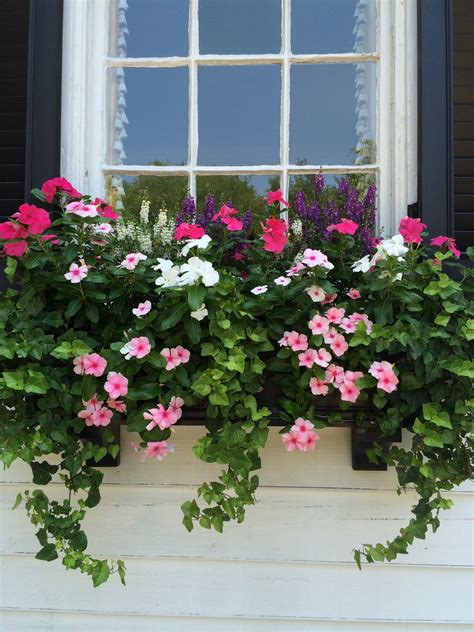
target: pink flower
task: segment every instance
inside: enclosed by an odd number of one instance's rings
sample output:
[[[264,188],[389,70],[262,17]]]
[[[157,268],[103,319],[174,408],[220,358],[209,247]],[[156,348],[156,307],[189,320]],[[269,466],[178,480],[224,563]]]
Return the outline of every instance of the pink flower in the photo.
[[[356,372],[350,371],[346,371],[344,374],[344,381],[347,381],[355,383],[357,379],[363,378],[364,374],[360,371],[354,371]]]
[[[82,218],[90,218],[97,217],[99,214],[95,205],[89,204],[85,205],[82,201],[77,201],[71,203],[66,206],[66,214],[73,214],[78,216]]]
[[[218,212],[213,215],[211,221],[215,221],[220,220],[222,221],[230,219],[230,216],[238,213],[237,209],[234,208],[224,203],[220,208]]]
[[[82,196],[65,178],[57,177],[44,182],[42,186],[41,190],[45,196],[46,202],[51,203],[55,195],[58,190],[65,193],[71,197],[78,198]]]
[[[339,324],[340,324],[345,314],[345,310],[344,308],[340,308],[332,307],[325,312],[326,317],[330,323]]]
[[[139,359],[143,358],[151,352],[151,345],[149,339],[144,336],[133,338],[119,351],[125,355],[125,359],[130,359],[131,357],[135,357]]]
[[[461,254],[460,250],[456,247],[456,243],[454,239],[450,237],[442,236],[438,236],[438,237],[431,239],[430,245],[435,246],[442,246],[446,244],[447,248],[458,258]]]
[[[368,318],[367,314],[364,314],[355,312],[349,316],[349,320],[356,325],[356,328],[359,322],[364,322],[366,326],[366,332],[370,335],[373,325],[372,321]]]
[[[316,352],[316,354],[314,360],[315,364],[324,368],[327,367],[332,358],[331,354],[326,350],[322,348]]]
[[[135,269],[139,262],[147,259],[147,256],[141,253],[129,253],[121,263],[118,267],[124,268],[131,271]]]
[[[267,284],[262,286],[257,286],[250,290],[252,294],[257,295],[263,294],[267,292],[268,288]]]
[[[264,226],[262,223],[263,233],[264,249],[269,252],[280,253],[288,242],[288,239],[286,235],[287,225],[286,221],[282,219],[271,218],[267,218]]]
[[[104,407],[101,408],[94,411],[90,417],[90,422],[91,420],[92,425],[99,426],[106,426],[110,424],[114,412]]]
[[[316,442],[321,438],[313,430],[304,434],[300,437],[299,446],[300,451],[305,452],[313,451],[316,445]]]
[[[342,334],[338,334],[333,341],[330,346],[333,353],[338,357],[344,354],[348,350],[348,345],[343,335]]]
[[[361,298],[361,294],[360,291],[354,288],[352,288],[346,293],[349,298],[356,300]]]
[[[346,333],[350,334],[355,332],[356,328],[356,323],[352,321],[348,318],[343,318],[340,324],[341,329],[343,329]]]
[[[94,407],[86,407],[86,408],[78,412],[77,416],[82,419],[83,419],[86,425],[88,426],[92,426],[93,424],[92,416],[96,410],[96,408]]]
[[[116,400],[109,398],[108,398],[106,403],[109,407],[110,408],[116,411],[121,413],[126,412],[127,408],[125,403],[121,400]]]
[[[351,381],[345,381],[338,386],[341,396],[341,400],[350,402],[355,403],[360,393],[360,389]]]
[[[318,266],[321,266],[330,270],[334,268],[333,264],[329,262],[327,256],[320,251],[307,248],[303,253],[302,263],[311,268]]]
[[[289,206],[288,202],[283,199],[283,195],[282,191],[279,189],[275,191],[269,191],[265,197],[267,205],[270,205],[275,203],[279,203],[287,207]]]
[[[330,345],[336,339],[337,335],[339,335],[336,329],[332,327],[325,333],[323,335],[324,343]]]
[[[132,309],[132,313],[139,318],[143,317],[144,316],[149,313],[152,308],[152,303],[148,300],[142,303],[139,303],[137,307]]]
[[[334,364],[330,364],[327,368],[325,372],[325,378],[328,383],[334,383],[335,385],[342,384],[344,380],[344,368]]]
[[[293,351],[305,351],[308,347],[308,340],[306,335],[295,332],[291,332],[290,336],[289,345]]]
[[[94,393],[90,399],[86,401],[83,400],[83,402],[84,406],[89,407],[96,409],[100,408],[102,406],[103,402],[102,400],[99,400],[98,395],[97,393]]]
[[[184,400],[180,397],[173,396],[170,401],[168,409],[175,413],[176,413],[178,421],[181,418],[182,414],[182,408],[184,404]]]
[[[226,218],[228,219],[223,219],[224,224],[225,224],[228,231],[238,231],[242,230],[243,226],[243,222],[240,220],[236,218]]]
[[[177,226],[174,232],[174,239],[179,241],[185,238],[194,239],[199,239],[204,236],[205,230],[198,224],[190,224],[183,222]]]
[[[41,240],[45,242],[49,242],[53,245],[60,245],[61,241],[60,240],[56,234],[45,234],[41,236]]]
[[[327,395],[329,389],[327,385],[329,383],[325,380],[321,380],[315,377],[310,379],[309,385],[313,395],[323,395],[323,396]]]
[[[176,348],[165,348],[160,351],[160,354],[166,359],[167,363],[165,369],[169,371],[174,369],[182,363],[188,363],[190,356],[190,352],[186,349],[181,346],[177,346]]]
[[[418,244],[422,242],[421,234],[423,230],[427,228],[427,225],[421,222],[420,218],[412,219],[414,218],[404,217],[400,222],[399,233],[404,237],[404,241],[408,243],[414,243]]]
[[[313,335],[317,335],[326,333],[329,329],[329,323],[328,319],[320,315],[316,315],[308,322],[308,326],[311,331]]]
[[[323,305],[328,304],[329,304],[335,301],[337,297],[337,294],[326,294],[326,295],[323,301],[322,302]]]
[[[88,355],[86,354],[83,355],[75,358],[74,357],[73,362],[74,367],[73,369],[74,373],[81,375],[84,374],[84,358]]]
[[[158,404],[157,408],[150,409],[143,414],[144,420],[150,420],[150,422],[145,428],[150,431],[156,426],[163,430],[175,424],[178,420],[178,415],[176,411],[170,408],[166,409],[162,404]]]
[[[276,285],[282,286],[286,286],[291,283],[291,279],[287,277],[283,276],[281,276],[273,280]]]
[[[314,429],[314,424],[311,423],[311,421],[300,417],[295,420],[294,425],[291,427],[291,431],[296,431],[302,433],[306,433]]]
[[[287,347],[290,346],[290,340],[292,340],[292,334],[296,333],[297,332],[292,332],[284,331],[282,338],[278,341],[278,345]]]
[[[190,351],[183,347],[179,345],[175,348],[175,349],[177,356],[178,359],[180,363],[184,364],[188,362],[190,358]]]
[[[164,459],[168,454],[174,452],[174,446],[170,445],[165,441],[160,441],[158,442],[147,442],[147,446],[143,452],[143,458],[155,458],[160,461]]]
[[[103,374],[107,365],[107,361],[101,356],[96,353],[86,354],[82,357],[82,362],[83,370],[86,375],[92,375],[96,377],[101,377]]]
[[[383,390],[388,393],[395,391],[399,382],[399,381],[393,370],[393,365],[385,361],[380,362],[373,362],[368,372],[378,381],[377,388]]]
[[[72,263],[69,268],[69,272],[64,274],[64,277],[72,283],[74,284],[79,283],[85,278],[87,277],[89,268],[87,265],[83,264],[84,265],[79,265],[75,263]]]
[[[313,302],[320,302],[324,301],[326,295],[324,291],[321,287],[313,285],[313,286],[306,288],[305,291],[306,291]]]
[[[313,365],[315,361],[316,352],[312,349],[307,349],[307,350],[303,352],[298,355],[299,365],[299,366],[304,367],[311,368]]]
[[[24,227],[19,224],[12,221],[8,221],[6,222],[0,223],[0,239],[8,240],[11,239],[22,239],[28,237],[28,230]]]
[[[340,223],[334,224],[329,225],[327,229],[329,231],[336,231],[341,234],[354,235],[358,228],[358,224],[352,220],[344,218]]]
[[[287,275],[290,277],[297,275],[302,270],[306,269],[306,267],[303,263],[299,262],[296,263],[296,264],[286,271]]]
[[[112,206],[107,204],[107,202],[98,197],[94,200],[93,204],[96,206],[99,213],[104,219],[109,219],[113,221],[119,219],[119,214],[114,210]]]
[[[298,431],[291,431],[282,435],[282,441],[287,451],[290,452],[297,450],[300,450],[300,445],[301,433]]]
[[[17,242],[5,243],[3,246],[3,250],[6,255],[13,257],[20,257],[24,255],[27,249],[28,245],[27,241],[22,240]]]
[[[109,372],[107,376],[107,380],[104,386],[105,391],[109,394],[109,397],[113,399],[117,399],[122,396],[126,396],[128,392],[128,380],[123,374],[116,372]]]

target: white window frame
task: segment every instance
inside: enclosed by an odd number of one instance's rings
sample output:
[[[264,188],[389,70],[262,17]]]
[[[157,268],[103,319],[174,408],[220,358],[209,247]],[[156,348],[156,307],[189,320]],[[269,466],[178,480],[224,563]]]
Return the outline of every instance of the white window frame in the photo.
[[[138,175],[188,175],[191,195],[196,196],[196,175],[251,175],[280,174],[283,192],[286,196],[290,175],[319,172],[332,174],[371,173],[376,175],[379,194],[379,225],[387,235],[395,232],[400,218],[406,215],[406,205],[416,200],[417,182],[417,75],[416,0],[377,0],[377,53],[295,55],[290,52],[290,5],[288,0],[282,0],[282,31],[284,35],[281,55],[198,55],[199,36],[197,14],[199,0],[190,0],[189,57],[147,58],[107,58],[108,24],[108,0],[64,0],[61,156],[61,173],[80,190],[99,196],[105,195],[105,174]],[[297,166],[289,164],[289,137],[290,103],[289,93],[290,65],[292,61],[307,63],[353,63],[369,61],[377,61],[377,163],[369,165],[309,165]],[[224,166],[199,166],[197,162],[198,132],[197,94],[199,65],[219,65],[270,64],[282,64],[282,78],[280,165]],[[156,166],[110,165],[105,163],[107,140],[106,70],[110,67],[174,67],[189,66],[189,163],[185,166]]]

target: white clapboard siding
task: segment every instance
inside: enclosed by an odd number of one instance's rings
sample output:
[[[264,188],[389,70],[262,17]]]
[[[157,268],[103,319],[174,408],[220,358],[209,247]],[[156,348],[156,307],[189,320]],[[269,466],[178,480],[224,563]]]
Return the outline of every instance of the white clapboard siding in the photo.
[[[164,461],[140,463],[130,444],[137,437],[122,430],[122,462],[119,468],[106,469],[100,506],[89,511],[85,523],[91,554],[124,559],[127,565],[127,588],[121,588],[116,577],[95,591],[79,573],[65,570],[58,562],[47,563],[34,560],[37,543],[23,507],[10,511],[17,493],[31,486],[30,468],[19,462],[3,473],[0,485],[1,534],[0,539],[0,630],[104,631],[155,630],[162,632],[265,631],[314,632],[465,632],[473,619],[473,487],[466,484],[446,494],[456,505],[444,513],[439,531],[414,545],[410,554],[389,565],[366,566],[359,572],[352,561],[352,549],[364,542],[382,541],[396,534],[410,517],[410,507],[416,497],[410,493],[397,496],[394,472],[354,472],[350,465],[350,432],[347,428],[325,429],[313,454],[286,454],[276,429],[272,429],[268,446],[263,453],[262,487],[257,492],[258,503],[250,508],[244,525],[226,525],[223,535],[197,528],[189,535],[181,525],[180,503],[195,496],[196,486],[218,472],[220,468],[196,461],[191,449],[203,428],[178,428],[172,440],[177,450]],[[51,498],[61,498],[64,491],[59,483],[45,488]]]

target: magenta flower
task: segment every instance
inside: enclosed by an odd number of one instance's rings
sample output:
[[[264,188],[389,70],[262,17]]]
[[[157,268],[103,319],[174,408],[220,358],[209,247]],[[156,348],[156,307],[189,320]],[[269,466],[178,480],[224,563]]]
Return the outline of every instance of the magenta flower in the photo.
[[[310,379],[309,385],[313,395],[323,395],[323,396],[327,395],[329,389],[327,384],[329,383],[325,380],[321,380],[315,377]]]
[[[33,235],[37,235],[42,233],[51,226],[51,220],[48,212],[43,209],[39,208],[34,205],[27,204],[25,203],[19,207],[19,212],[15,213],[12,217],[16,218],[19,222],[28,226],[29,233]]]
[[[13,257],[22,257],[25,253],[28,247],[28,241],[22,240],[18,241],[9,243],[5,243],[3,247],[3,252],[7,255]]]
[[[421,222],[420,218],[412,219],[414,218],[404,217],[400,222],[399,231],[403,238],[406,243],[414,243],[418,244],[422,242],[421,234],[423,230],[427,228],[427,225]]]
[[[46,202],[52,203],[55,195],[58,190],[65,193],[71,197],[78,198],[82,196],[65,178],[57,177],[52,179],[45,181],[42,186],[41,190],[45,197]]]
[[[441,246],[446,245],[449,250],[457,257],[460,257],[461,253],[459,249],[456,247],[456,243],[454,239],[450,237],[442,236],[438,236],[438,237],[431,239],[430,245],[435,246]]]
[[[107,365],[106,359],[95,353],[90,354],[85,354],[82,358],[82,362],[83,370],[86,375],[92,375],[96,377],[101,377],[103,374]]]
[[[83,279],[87,277],[89,268],[86,264],[79,265],[76,263],[72,263],[69,268],[69,272],[64,274],[64,277],[72,283],[75,284],[80,283]]]
[[[41,236],[41,240],[45,242],[49,242],[53,245],[59,245],[62,243],[61,242],[56,234],[45,234]]]
[[[185,238],[192,239],[199,239],[204,236],[205,232],[204,228],[197,224],[190,224],[183,222],[176,227],[173,235],[175,240],[179,241]]]
[[[327,230],[330,231],[336,231],[341,234],[354,235],[357,230],[359,226],[357,223],[349,219],[343,218],[340,223],[328,225]]]
[[[285,246],[288,242],[288,238],[286,234],[287,224],[285,220],[273,218],[272,217],[266,219],[265,225],[261,224],[263,231],[262,238],[264,242],[264,250],[278,254],[281,253]]]
[[[129,360],[131,357],[135,357],[139,359],[143,358],[151,352],[151,345],[149,339],[144,336],[133,338],[121,348],[120,352],[125,355],[125,359]]]
[[[263,198],[266,200],[267,205],[270,205],[275,203],[279,203],[287,207],[289,206],[288,202],[283,199],[283,195],[282,191],[279,189],[275,191],[268,191],[267,195]]]
[[[0,239],[8,240],[11,239],[22,239],[28,237],[28,230],[23,226],[15,222],[11,221],[0,223]]]
[[[128,392],[128,380],[123,374],[116,372],[109,372],[107,376],[107,380],[104,386],[105,391],[109,394],[110,398],[115,400],[122,396],[126,396]]]
[[[349,298],[356,300],[361,298],[361,294],[360,291],[354,288],[352,288],[346,293]]]
[[[142,303],[139,303],[137,307],[132,309],[132,313],[139,318],[143,317],[144,316],[149,313],[152,308],[152,303],[148,300]]]
[[[317,335],[326,333],[329,329],[329,324],[330,324],[328,319],[320,315],[316,315],[308,322],[308,326],[311,331],[313,335]]]

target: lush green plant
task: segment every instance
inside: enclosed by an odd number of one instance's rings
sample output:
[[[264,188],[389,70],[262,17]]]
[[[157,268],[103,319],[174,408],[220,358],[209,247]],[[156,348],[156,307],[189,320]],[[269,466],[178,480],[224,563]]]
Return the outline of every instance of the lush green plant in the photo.
[[[65,498],[59,503],[37,489],[18,496],[17,505],[23,501],[41,546],[37,558],[50,561],[61,556],[64,566],[89,574],[97,587],[116,571],[124,582],[124,562],[94,559],[86,553],[88,539],[81,526],[86,510],[99,504],[102,473],[93,464],[118,451],[108,424],[125,422],[127,430],[141,434],[137,450],[145,457],[165,457],[172,428],[187,407],[202,406],[206,412],[206,431],[193,450],[198,459],[223,465],[220,477],[199,487],[197,499],[183,503],[183,524],[191,531],[195,523],[221,532],[226,521],[244,519],[246,507],[254,503],[258,486],[259,452],[267,441],[270,410],[259,402],[264,383],[271,380],[279,387],[276,403],[285,426],[282,431],[286,449],[312,450],[317,439],[314,430],[328,425],[318,417],[318,404],[326,389],[338,397],[330,423],[337,424],[342,412],[358,400],[377,411],[371,417],[356,415],[360,429],[374,425],[383,436],[402,426],[413,432],[411,449],[374,445],[369,456],[395,466],[401,488],[414,488],[419,496],[411,522],[388,544],[367,545],[355,553],[356,562],[392,560],[439,523],[438,513],[452,504],[442,493],[470,477],[473,451],[471,442],[474,315],[472,270],[452,263],[452,252],[443,246],[436,252],[417,243],[423,225],[415,223],[414,233],[383,241],[361,261],[361,244],[349,219],[316,233],[296,224],[287,244],[287,224],[278,218],[280,202],[269,206],[274,217],[265,226],[264,236],[243,234],[231,220],[237,213],[226,206],[207,227],[208,239],[195,224],[185,230],[189,239],[175,246],[174,261],[152,260],[133,252],[120,263],[115,258],[114,211],[101,202],[82,197],[65,181],[54,181],[36,193],[40,200],[55,203],[59,211],[55,219],[26,204],[12,221],[0,225],[6,259],[5,274],[11,284],[0,297],[0,355],[1,457],[7,467],[19,458],[30,464],[35,485],[47,485],[55,475],[65,484]],[[340,354],[332,341],[316,331],[315,317],[321,316],[324,325],[332,308],[334,335],[348,334]],[[322,354],[321,360],[304,359],[305,347],[288,343],[288,332],[306,334],[308,344]],[[323,351],[333,353],[332,364],[342,364],[344,385],[328,377]],[[103,427],[100,445],[83,438],[84,427],[91,424]],[[306,431],[294,430],[295,420],[309,424]],[[381,374],[378,362],[387,362]]]

